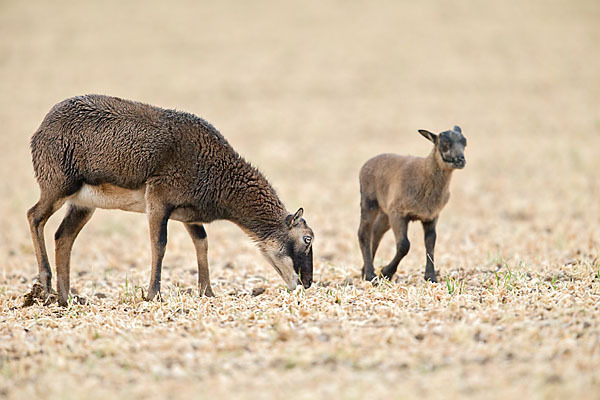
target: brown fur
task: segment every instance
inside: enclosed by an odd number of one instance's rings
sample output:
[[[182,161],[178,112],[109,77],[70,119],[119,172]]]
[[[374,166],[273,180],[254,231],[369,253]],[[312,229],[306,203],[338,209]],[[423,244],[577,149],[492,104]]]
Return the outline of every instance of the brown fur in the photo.
[[[368,280],[375,278],[373,259],[382,237],[387,230],[392,229],[396,238],[397,246],[396,256],[382,271],[383,276],[391,279],[400,261],[407,253],[410,247],[407,235],[407,229],[409,221],[418,220],[424,225],[427,254],[425,279],[436,281],[434,266],[434,249],[436,237],[435,230],[439,214],[449,200],[449,185],[453,170],[464,166],[464,148],[466,144],[459,128],[455,126],[455,131],[450,131],[440,134],[449,142],[443,145],[445,152],[441,151],[438,136],[426,131],[420,132],[435,144],[429,156],[425,158],[392,154],[381,154],[367,161],[360,170],[361,220],[358,234],[364,261],[363,276]],[[444,159],[456,161],[456,165]],[[462,166],[457,166],[461,157]]]
[[[31,140],[32,161],[41,192],[40,200],[27,212],[39,269],[39,280],[48,292],[51,285],[51,273],[44,242],[43,229],[48,218],[65,203],[69,203],[68,212],[56,233],[57,288],[60,302],[65,304],[69,291],[69,260],[73,241],[97,207],[147,213],[152,246],[152,273],[148,295],[150,299],[159,293],[161,268],[167,237],[167,221],[171,218],[184,223],[194,243],[198,257],[199,287],[201,294],[212,296],[208,271],[206,233],[202,225],[218,219],[230,220],[238,225],[256,241],[259,247],[290,287],[295,287],[300,271],[304,276],[303,284],[308,287],[312,278],[312,252],[308,261],[309,246],[297,245],[297,241],[314,234],[301,218],[301,210],[293,216],[288,213],[272,187],[262,174],[243,159],[211,124],[191,114],[101,95],[88,95],[68,99],[54,106],[46,116]],[[301,249],[304,253],[290,252],[288,248]]]

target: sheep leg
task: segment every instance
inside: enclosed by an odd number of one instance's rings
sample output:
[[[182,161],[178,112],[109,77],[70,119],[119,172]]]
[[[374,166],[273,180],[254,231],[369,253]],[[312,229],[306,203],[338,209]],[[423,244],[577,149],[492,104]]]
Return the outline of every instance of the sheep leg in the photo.
[[[90,219],[94,211],[94,208],[86,208],[70,205],[66,214],[55,234],[55,257],[57,276],[57,283],[58,301],[61,306],[66,306],[70,289],[70,260],[71,252],[74,241],[81,230]]]
[[[435,270],[434,265],[434,250],[437,236],[436,231],[436,227],[438,218],[436,218],[431,221],[422,222],[424,230],[424,236],[426,251],[426,258],[425,280],[433,282],[437,282]]]
[[[152,256],[152,268],[151,277],[146,300],[151,301],[158,294],[160,300],[160,287],[162,267],[162,262],[164,257],[167,241],[167,227],[168,221],[172,208],[166,206],[164,202],[160,199],[155,191],[148,187],[146,194],[146,208],[148,217]]]
[[[374,272],[373,259],[373,254],[371,246],[373,234],[373,223],[378,211],[377,209],[369,207],[361,207],[361,218],[358,233],[358,237],[364,263],[362,270],[362,277],[370,282],[377,277]]]
[[[39,201],[33,207],[28,210],[27,214],[35,253],[38,265],[38,279],[44,290],[47,294],[51,292],[51,284],[52,274],[46,250],[44,234],[44,227],[49,218],[61,207],[65,200],[59,196],[48,196],[42,195]]]
[[[198,287],[200,296],[215,297],[210,284],[209,270],[207,254],[208,250],[208,245],[206,232],[203,226],[198,224],[190,224],[186,223],[184,225],[192,239],[196,250],[198,267]]]
[[[396,239],[396,254],[390,263],[382,269],[381,274],[384,277],[391,280],[396,271],[399,264],[402,259],[408,252],[410,248],[410,243],[407,236],[407,231],[409,220],[403,217],[390,217],[390,223]]]
[[[381,240],[383,236],[390,228],[389,219],[387,215],[382,212],[380,212],[375,222],[373,230],[372,242],[371,247],[373,260],[377,250],[379,246]]]

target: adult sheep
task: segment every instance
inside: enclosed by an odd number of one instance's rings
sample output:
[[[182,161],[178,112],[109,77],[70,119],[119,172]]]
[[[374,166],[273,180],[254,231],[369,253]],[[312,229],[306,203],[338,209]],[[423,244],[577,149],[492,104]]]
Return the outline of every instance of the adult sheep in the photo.
[[[118,209],[147,214],[152,252],[152,270],[147,299],[151,299],[160,294],[161,268],[167,240],[167,221],[171,219],[183,222],[194,243],[198,261],[198,284],[201,295],[213,296],[209,275],[207,256],[207,237],[203,224],[216,220],[230,220],[242,228],[257,244],[262,253],[292,290],[300,283],[308,288],[312,281],[312,248],[313,232],[302,218],[302,208],[293,214],[288,213],[273,188],[262,174],[242,158],[211,124],[192,114],[102,95],[87,95],[67,99],[55,105],[46,116],[31,140],[32,159],[36,178],[40,187],[40,199],[27,213],[39,270],[38,280],[47,294],[51,291],[51,271],[45,247],[43,230],[47,219],[64,204],[68,204],[67,212],[55,235],[58,302],[62,305],[68,304],[70,256],[74,239],[91,217],[95,208]]]

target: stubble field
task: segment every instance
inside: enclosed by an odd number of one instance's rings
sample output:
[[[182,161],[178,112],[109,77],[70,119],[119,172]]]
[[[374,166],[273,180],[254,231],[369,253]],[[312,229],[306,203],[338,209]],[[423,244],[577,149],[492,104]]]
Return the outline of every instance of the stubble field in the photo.
[[[47,398],[337,398],[600,398],[600,156],[600,5],[597,1],[417,2],[306,2],[294,5],[278,2],[32,2],[2,1],[0,13],[0,397],[14,399]],[[150,276],[150,249],[145,216],[99,209],[74,244],[70,284],[87,305],[20,307],[37,271],[25,213],[38,198],[28,147],[29,138],[53,103],[83,93],[102,93],[192,112],[212,122],[240,153],[265,173],[290,211],[303,207],[306,219],[315,232],[315,283],[311,289],[290,292],[247,237],[230,222],[208,225],[210,271],[217,298],[197,297],[194,247],[182,225],[171,221],[162,281],[163,303],[141,300]],[[381,152],[426,155],[431,148],[416,129],[445,130],[460,124],[468,141],[466,169],[454,173],[450,201],[440,218],[436,256],[440,284],[423,282],[425,258],[421,227],[415,223],[408,229],[412,246],[393,282],[376,286],[360,281],[361,257],[356,237],[359,215],[358,170],[365,160]],[[393,257],[393,237],[388,232],[376,257],[376,269]],[[52,236],[64,212],[60,210],[45,227],[48,250],[53,253]],[[255,288],[267,289],[256,297]]]

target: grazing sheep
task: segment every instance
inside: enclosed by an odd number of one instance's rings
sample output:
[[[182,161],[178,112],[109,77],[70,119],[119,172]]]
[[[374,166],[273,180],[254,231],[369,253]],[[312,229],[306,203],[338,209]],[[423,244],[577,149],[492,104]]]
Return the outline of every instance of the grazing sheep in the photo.
[[[466,163],[464,155],[466,140],[459,127],[455,126],[452,130],[446,131],[437,135],[425,130],[418,131],[435,145],[432,151],[426,158],[388,154],[381,154],[367,161],[360,170],[361,217],[358,236],[364,261],[362,276],[369,281],[375,278],[373,260],[381,238],[391,227],[396,239],[396,254],[392,261],[382,269],[381,275],[391,280],[401,259],[409,252],[410,243],[406,234],[409,221],[417,220],[421,221],[424,229],[427,258],[426,262],[425,279],[433,282],[437,282],[434,266],[434,250],[436,238],[436,226],[439,214],[448,201],[450,180],[454,169],[463,169]]]
[[[69,263],[73,242],[96,208],[115,209],[145,213],[148,219],[152,252],[152,271],[147,299],[160,295],[161,268],[167,240],[167,220],[172,219],[183,222],[194,243],[198,262],[198,282],[200,295],[214,296],[210,283],[207,256],[207,237],[203,224],[222,219],[234,222],[254,240],[263,254],[291,289],[301,282],[307,289],[312,283],[312,247],[313,233],[302,217],[302,207],[294,214],[289,214],[273,188],[262,174],[242,158],[213,126],[204,120],[191,114],[101,95],[87,95],[68,99],[54,106],[46,116],[31,140],[32,159],[36,177],[40,187],[40,199],[27,213],[39,270],[38,280],[48,294],[51,289],[51,271],[45,247],[43,230],[47,219],[66,202],[69,208],[55,235],[58,301],[63,305],[67,303],[69,292]]]

